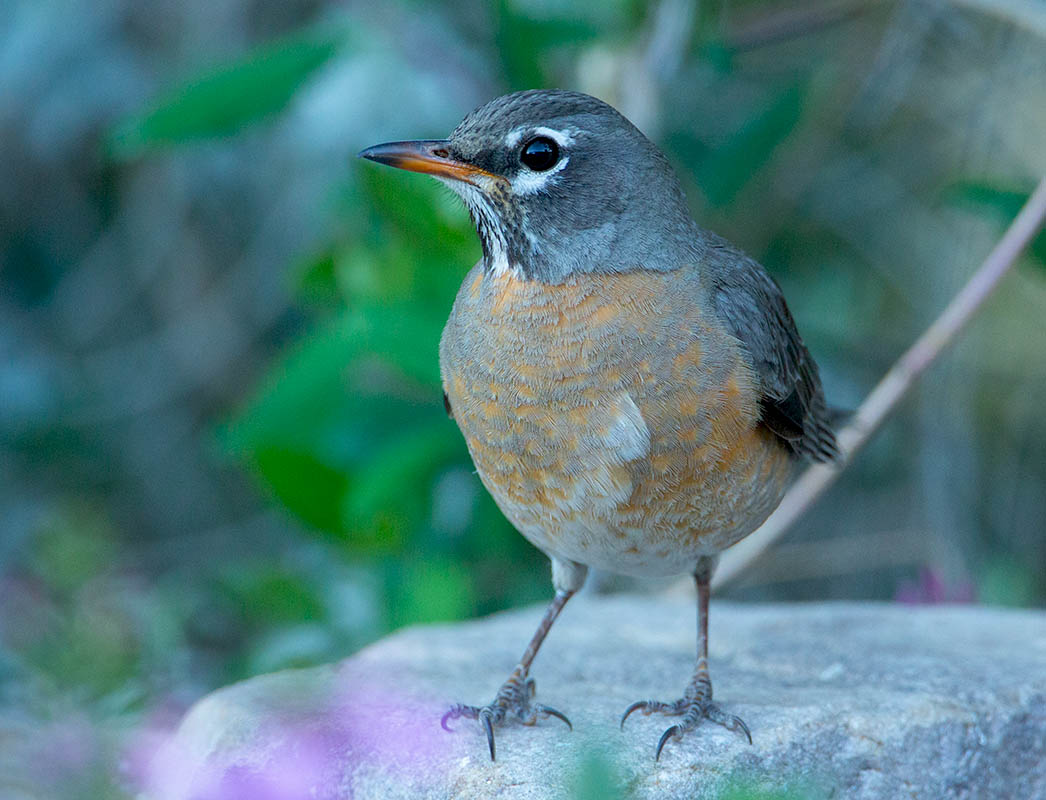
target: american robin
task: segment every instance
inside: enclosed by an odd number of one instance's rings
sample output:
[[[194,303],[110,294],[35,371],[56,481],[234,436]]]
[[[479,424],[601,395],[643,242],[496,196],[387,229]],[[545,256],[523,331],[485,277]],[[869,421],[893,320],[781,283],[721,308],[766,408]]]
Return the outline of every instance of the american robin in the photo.
[[[482,242],[483,259],[465,276],[441,339],[440,359],[445,405],[462,431],[479,476],[506,516],[523,535],[550,557],[555,596],[516,668],[489,705],[454,705],[441,722],[461,717],[479,719],[495,758],[494,728],[512,717],[528,725],[551,715],[571,724],[559,711],[533,702],[532,660],[567,600],[582,587],[589,566],[642,577],[692,573],[697,585],[698,641],[695,672],[681,699],[670,702],[642,700],[626,709],[620,724],[635,711],[683,716],[665,731],[657,746],[656,759],[667,742],[709,719],[752,739],[745,723],[713,702],[707,660],[709,586],[719,553],[757,528],[776,506],[802,458],[829,460],[838,454],[816,365],[803,343],[777,284],[756,261],[693,221],[676,175],[659,149],[614,108],[586,94],[564,91],[525,91],[497,98],[467,115],[447,139],[385,143],[359,153],[372,161],[434,176],[463,198]]]

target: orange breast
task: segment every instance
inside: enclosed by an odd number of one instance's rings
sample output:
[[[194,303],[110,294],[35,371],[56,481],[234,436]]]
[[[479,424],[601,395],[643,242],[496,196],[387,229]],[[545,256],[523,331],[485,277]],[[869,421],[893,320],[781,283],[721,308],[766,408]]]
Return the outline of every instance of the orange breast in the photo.
[[[477,268],[466,278],[441,341],[441,366],[446,390],[480,477],[507,516],[525,536],[549,554],[610,570],[636,574],[670,574],[691,569],[698,555],[718,552],[756,528],[778,502],[791,472],[791,458],[758,422],[758,393],[741,347],[704,308],[698,275],[684,272],[580,276],[558,287],[506,276],[490,277]]]

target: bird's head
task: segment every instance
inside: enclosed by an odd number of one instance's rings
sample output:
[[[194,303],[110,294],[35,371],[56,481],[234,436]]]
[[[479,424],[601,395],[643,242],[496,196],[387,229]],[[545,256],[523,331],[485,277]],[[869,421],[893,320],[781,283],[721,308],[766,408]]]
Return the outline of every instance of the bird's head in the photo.
[[[501,96],[468,114],[447,139],[391,142],[366,149],[359,156],[384,164],[431,175],[448,185],[464,200],[481,239],[486,268],[494,273],[513,271],[525,278],[558,284],[574,273],[629,271],[635,269],[669,270],[678,266],[688,250],[697,246],[698,237],[679,182],[660,150],[614,108],[584,93],[539,90]]]

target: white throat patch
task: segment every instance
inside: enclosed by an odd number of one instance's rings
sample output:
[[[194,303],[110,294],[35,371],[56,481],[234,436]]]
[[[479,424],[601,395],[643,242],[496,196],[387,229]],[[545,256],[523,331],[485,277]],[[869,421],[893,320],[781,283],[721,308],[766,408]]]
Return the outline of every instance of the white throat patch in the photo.
[[[494,276],[510,273],[517,277],[522,278],[522,267],[518,264],[511,264],[508,255],[508,246],[499,217],[485,190],[494,188],[436,176],[443,183],[452,189],[464,202],[476,223],[480,236],[483,241],[485,255],[489,262],[486,266]],[[564,155],[551,169],[539,172],[522,166],[519,172],[509,183],[512,193],[518,196],[532,195],[543,191],[558,181],[558,176],[568,164],[570,156]],[[556,142],[561,151],[572,145],[579,130],[572,127],[561,131],[543,126],[534,127],[524,126],[511,131],[504,140],[509,150],[517,147],[526,137],[527,141],[535,137],[546,137]],[[476,174],[473,179],[480,183],[490,179]]]
[[[498,276],[511,272],[518,277],[523,276],[519,265],[510,265],[508,258],[507,244],[497,215],[489,200],[481,189],[467,182],[437,177],[436,178],[453,190],[462,200],[468,208],[480,230],[479,234],[484,243],[490,262],[487,266],[493,275]]]

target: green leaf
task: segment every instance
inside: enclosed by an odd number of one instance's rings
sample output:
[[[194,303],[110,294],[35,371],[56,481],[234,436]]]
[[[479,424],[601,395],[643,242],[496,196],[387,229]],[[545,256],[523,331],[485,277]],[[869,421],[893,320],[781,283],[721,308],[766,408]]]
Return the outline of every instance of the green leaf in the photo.
[[[304,82],[333,56],[344,42],[344,33],[328,29],[314,30],[270,43],[249,53],[242,59],[199,76],[172,90],[150,110],[121,124],[110,137],[109,146],[113,156],[120,159],[133,158],[148,149],[233,134],[248,125],[282,110]]]
[[[372,247],[379,248],[387,244],[392,237],[403,250],[413,272],[424,272],[422,265],[439,265],[445,272],[458,264],[461,271],[472,265],[479,250],[478,238],[460,201],[448,197],[449,192],[434,180],[414,174],[368,168],[359,173],[362,206],[370,211],[376,223],[369,239]]]
[[[428,556],[422,559],[391,563],[388,582],[393,598],[390,604],[393,627],[420,622],[449,621],[466,618],[472,615],[475,604],[475,596],[471,577],[465,565],[454,559]]]
[[[342,315],[310,333],[271,370],[265,383],[238,416],[218,432],[220,444],[226,452],[243,457],[269,445],[298,450],[309,450],[329,429],[331,422],[346,410],[346,367],[358,354],[360,349],[358,327],[353,325],[350,315]]]
[[[517,11],[510,0],[503,0],[497,5],[495,42],[505,74],[512,89],[531,89],[543,86],[549,76],[547,66],[549,52],[552,48],[576,45],[593,39],[599,31],[592,25],[574,18],[535,19],[532,14]]]
[[[310,585],[304,577],[278,568],[274,565],[265,564],[256,569],[245,569],[223,576],[225,589],[243,611],[245,623],[259,628],[306,621],[322,621],[325,617],[325,610],[315,587]]]
[[[1019,559],[1009,556],[998,556],[989,561],[978,581],[978,601],[984,604],[1020,607],[1030,607],[1036,605],[1036,598],[1041,596],[1042,575]]]
[[[322,442],[343,436],[346,424],[366,430],[369,438],[376,431],[372,417],[384,417],[388,431],[402,430],[403,423],[417,419],[418,407],[441,409],[438,362],[438,343],[445,310],[421,309],[405,302],[386,306],[374,305],[351,310],[311,332],[271,370],[266,383],[247,406],[219,432],[219,442],[225,451],[241,457],[268,445],[301,450],[320,448],[332,459],[334,450],[325,448]]]
[[[115,532],[100,510],[85,503],[70,503],[55,510],[42,522],[35,538],[32,562],[32,569],[48,589],[62,596],[68,596],[112,567],[117,558],[119,547],[115,537]]]
[[[1031,189],[1004,188],[985,181],[963,180],[950,185],[944,192],[945,200],[952,204],[978,210],[985,211],[1001,221],[1008,224],[1018,213],[1030,196]],[[1040,230],[1029,246],[1028,251],[1041,267],[1046,268],[1046,230]]]
[[[301,260],[297,267],[295,281],[298,295],[305,304],[323,308],[336,308],[341,300],[337,279],[335,254],[329,248]]]
[[[367,460],[345,495],[344,513],[349,524],[367,520],[384,509],[397,507],[408,493],[424,493],[427,500],[433,475],[438,468],[455,459],[464,461],[467,457],[461,437],[453,423],[441,415],[427,424],[415,426],[396,437],[387,439]]]
[[[770,160],[775,150],[792,132],[800,120],[807,90],[806,82],[796,82],[779,92],[747,120],[720,146],[708,152],[695,168],[701,188],[713,206],[724,206],[731,202],[748,181]]]
[[[605,751],[590,746],[584,752],[577,765],[577,771],[574,777],[574,785],[573,800],[607,800],[627,797],[629,793],[621,774],[621,767],[615,760],[611,759]]]
[[[312,453],[268,446],[256,452],[253,459],[254,467],[284,506],[311,527],[334,534],[344,534],[344,529],[338,509],[348,485],[348,477],[340,471],[319,461]]]
[[[384,358],[412,378],[429,387],[433,398],[441,397],[438,352],[439,341],[449,309],[445,307],[435,308],[408,302],[363,307],[357,310],[367,351]]]
[[[346,313],[312,333],[271,372],[269,385],[218,435],[224,450],[248,463],[283,505],[312,527],[346,537],[347,544],[360,551],[386,551],[416,528],[430,499],[426,490],[414,497],[440,462],[465,456],[458,434],[443,414],[438,381],[437,345],[442,321],[417,308],[404,304],[367,307]]]

